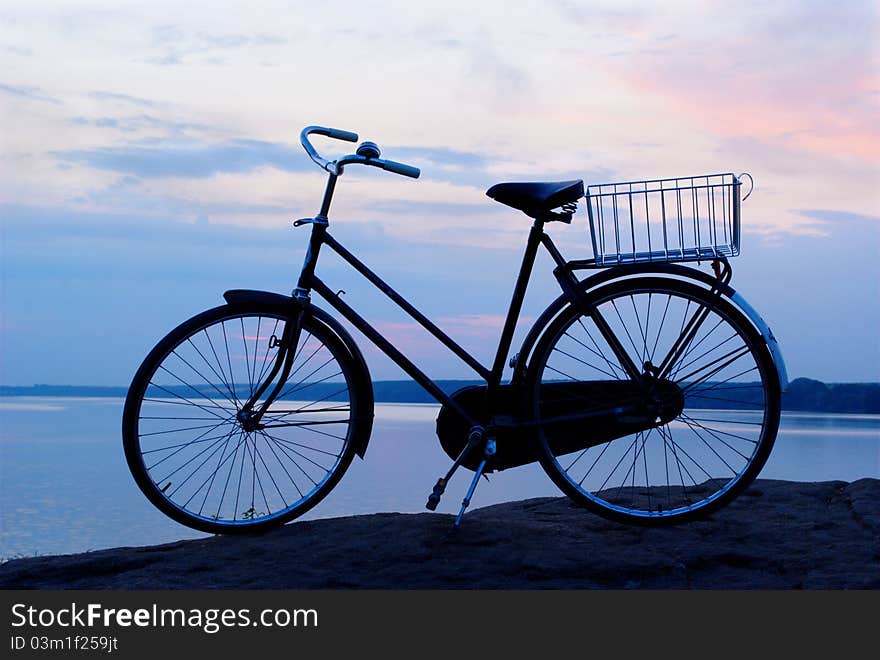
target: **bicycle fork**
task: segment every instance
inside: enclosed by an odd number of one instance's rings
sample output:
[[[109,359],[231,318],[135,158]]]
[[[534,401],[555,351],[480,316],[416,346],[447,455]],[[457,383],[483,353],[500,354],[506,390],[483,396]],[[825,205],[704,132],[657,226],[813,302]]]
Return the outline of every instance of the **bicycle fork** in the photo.
[[[278,351],[273,366],[263,381],[236,415],[244,430],[249,431],[261,428],[260,421],[262,417],[276,398],[289,377],[296,354],[296,349],[301,335],[302,321],[306,312],[305,307],[299,307],[287,318],[281,340],[277,340]],[[254,409],[259,399],[276,377],[278,376],[277,383],[256,412]],[[274,347],[271,343],[274,336],[270,340],[270,348]]]

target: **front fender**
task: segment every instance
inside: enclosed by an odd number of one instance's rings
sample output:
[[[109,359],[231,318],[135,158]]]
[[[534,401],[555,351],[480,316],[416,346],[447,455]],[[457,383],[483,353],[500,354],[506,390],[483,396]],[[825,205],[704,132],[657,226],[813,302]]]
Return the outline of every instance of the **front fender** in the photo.
[[[358,415],[359,424],[353,439],[356,452],[360,457],[364,457],[370,438],[374,415],[374,395],[371,378],[368,367],[359,348],[347,330],[331,315],[309,302],[302,302],[290,296],[266,291],[236,289],[227,291],[222,295],[228,304],[244,304],[249,303],[288,306],[293,309],[299,309],[305,305],[307,313],[313,318],[325,326],[335,335],[347,350],[356,370],[354,377],[359,404],[363,409]]]
[[[690,267],[667,263],[647,263],[619,266],[598,272],[582,280],[579,285],[583,291],[588,291],[610,281],[637,275],[665,275],[698,281],[708,287],[716,286],[717,280],[713,275]],[[778,342],[767,324],[748,302],[728,284],[721,290],[747,317],[762,336],[772,357],[778,373],[781,389],[786,390],[788,386],[787,372]],[[563,293],[549,305],[535,322],[524,340],[520,350],[515,359],[512,384],[520,384],[524,378],[531,353],[544,329],[569,302]]]
[[[234,304],[240,304],[253,303],[264,304],[287,305],[293,307],[300,307],[301,303],[292,297],[272,292],[253,290],[234,289],[224,292],[223,296],[227,303]]]

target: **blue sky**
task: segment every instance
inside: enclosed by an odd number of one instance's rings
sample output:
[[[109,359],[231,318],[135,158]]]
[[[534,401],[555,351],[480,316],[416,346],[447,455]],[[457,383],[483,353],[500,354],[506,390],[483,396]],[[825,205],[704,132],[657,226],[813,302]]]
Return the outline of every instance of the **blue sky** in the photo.
[[[298,145],[298,130],[312,122],[352,130],[382,145],[385,156],[421,167],[419,181],[351,167],[340,182],[331,219],[335,235],[486,363],[490,361],[528,228],[528,219],[486,198],[483,191],[495,181],[583,178],[587,183],[728,171],[751,171],[758,186],[743,206],[743,254],[734,261],[734,284],[764,316],[780,339],[791,375],[834,381],[880,381],[880,275],[880,140],[876,128],[880,62],[876,3],[770,3],[667,3],[660,7],[614,2],[474,3],[395,3],[117,4],[37,1],[0,7],[0,210],[2,252],[0,384],[126,384],[150,346],[185,317],[220,302],[223,289],[247,287],[289,292],[302,259],[307,230],[290,228],[289,220],[316,212],[324,178]],[[468,377],[470,373],[341,265],[328,258],[318,270],[435,377]],[[543,261],[526,301],[520,335],[558,291]],[[572,258],[590,257],[585,213],[570,227],[553,230],[561,249]],[[364,345],[375,378],[403,377],[397,368]],[[339,154],[343,144],[323,141],[320,149]]]

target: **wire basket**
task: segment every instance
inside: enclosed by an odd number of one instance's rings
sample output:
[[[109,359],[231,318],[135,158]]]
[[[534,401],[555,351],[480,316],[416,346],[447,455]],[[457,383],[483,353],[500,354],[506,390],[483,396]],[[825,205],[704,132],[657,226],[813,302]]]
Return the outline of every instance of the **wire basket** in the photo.
[[[593,249],[596,265],[603,266],[648,262],[696,261],[737,256],[740,250],[740,200],[741,177],[751,175],[726,173],[644,181],[588,185],[586,196]]]

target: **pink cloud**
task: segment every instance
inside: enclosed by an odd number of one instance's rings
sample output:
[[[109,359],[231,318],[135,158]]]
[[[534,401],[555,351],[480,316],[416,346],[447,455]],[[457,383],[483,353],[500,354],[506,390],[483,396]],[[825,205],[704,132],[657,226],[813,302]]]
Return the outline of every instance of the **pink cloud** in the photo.
[[[437,324],[451,334],[454,338],[458,336],[468,337],[491,338],[496,341],[500,335],[505,319],[504,315],[478,314],[460,315],[437,318]],[[532,323],[534,319],[530,317],[521,317],[517,323],[517,327]]]
[[[625,57],[602,59],[602,69],[638,96],[650,95],[661,101],[660,111],[689,118],[720,138],[746,137],[773,142],[777,147],[828,156],[870,160],[880,156],[880,134],[876,130],[880,84],[877,66],[876,34],[876,16],[855,4],[846,6],[777,5],[761,11],[745,8],[721,34],[710,31],[688,34],[685,48],[673,41],[660,49],[649,33],[628,42],[632,49]]]

